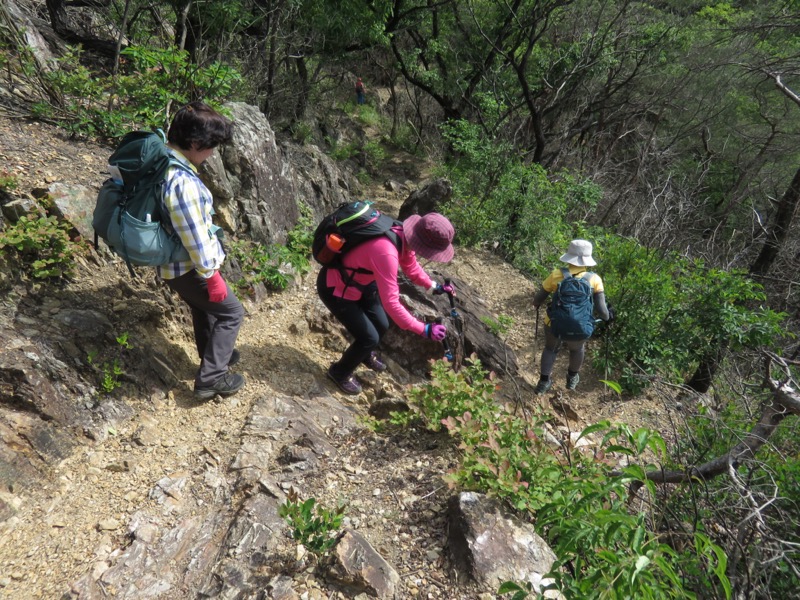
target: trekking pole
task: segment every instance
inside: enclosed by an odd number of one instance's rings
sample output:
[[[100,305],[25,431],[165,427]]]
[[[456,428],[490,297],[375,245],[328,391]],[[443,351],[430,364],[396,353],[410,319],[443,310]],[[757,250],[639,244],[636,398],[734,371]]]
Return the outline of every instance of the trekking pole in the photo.
[[[448,340],[446,336],[441,342],[444,349],[444,357],[448,362],[453,363],[454,361],[454,354]],[[435,321],[435,323],[442,324],[443,322],[443,317],[438,317]]]
[[[464,334],[463,329],[463,321],[458,311],[457,311],[453,292],[447,292],[447,294],[450,306],[450,316],[456,326],[456,330],[460,346],[463,348],[463,338]],[[445,278],[444,281],[446,287],[452,288],[451,278]],[[452,353],[454,358],[454,354]]]

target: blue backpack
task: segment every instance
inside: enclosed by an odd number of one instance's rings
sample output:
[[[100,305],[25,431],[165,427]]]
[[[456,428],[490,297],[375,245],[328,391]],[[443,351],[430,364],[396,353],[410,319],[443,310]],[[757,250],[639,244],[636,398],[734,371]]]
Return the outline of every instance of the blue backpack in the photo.
[[[109,169],[113,177],[105,181],[98,195],[92,222],[95,233],[95,248],[98,243],[98,238],[102,238],[114,252],[124,258],[132,275],[135,277],[132,266],[156,266],[189,259],[189,255],[170,223],[169,217],[165,212],[163,198],[166,174],[170,166],[175,166],[190,172],[190,168],[174,157],[165,143],[163,132],[136,131],[126,134],[109,160]]]
[[[570,341],[578,341],[590,338],[594,330],[594,316],[593,291],[589,281],[592,273],[586,271],[582,277],[573,277],[567,268],[561,268],[563,279],[558,285],[547,312],[551,322],[551,330],[554,336],[560,339]]]

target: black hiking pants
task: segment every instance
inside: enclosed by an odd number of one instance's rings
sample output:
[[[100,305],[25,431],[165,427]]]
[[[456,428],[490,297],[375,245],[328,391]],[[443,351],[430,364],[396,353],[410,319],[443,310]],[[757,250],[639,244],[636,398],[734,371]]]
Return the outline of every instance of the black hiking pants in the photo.
[[[326,286],[327,269],[322,268],[317,280],[317,290],[321,300],[334,316],[344,326],[354,339],[350,346],[346,349],[341,358],[330,367],[330,373],[337,379],[344,379],[350,376],[360,363],[367,359],[372,351],[376,349],[381,339],[389,327],[389,318],[382,306],[375,281],[365,288],[359,300],[347,300],[333,295],[334,289]]]
[[[173,279],[164,279],[165,283],[190,306],[197,352],[201,360],[195,379],[195,387],[204,387],[212,385],[226,373],[244,315],[244,308],[228,285],[228,296],[222,302],[214,303],[209,300],[207,281],[194,270]]]

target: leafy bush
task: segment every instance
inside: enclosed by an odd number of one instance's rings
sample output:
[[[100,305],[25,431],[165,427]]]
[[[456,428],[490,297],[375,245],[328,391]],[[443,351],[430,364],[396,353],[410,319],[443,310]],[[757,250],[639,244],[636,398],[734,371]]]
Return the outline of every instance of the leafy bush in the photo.
[[[310,258],[313,233],[310,219],[307,213],[302,215],[295,227],[287,235],[286,244],[261,245],[250,241],[237,241],[230,245],[231,255],[238,261],[245,276],[235,284],[240,289],[246,291],[251,290],[254,285],[263,284],[269,290],[283,290],[297,277],[310,271]]]
[[[0,233],[0,248],[13,248],[25,271],[36,279],[56,279],[72,276],[75,256],[84,252],[83,243],[72,241],[69,235],[69,224],[60,223],[55,216],[33,218],[22,215],[16,223]]]
[[[291,526],[294,539],[300,541],[306,549],[318,556],[326,554],[336,543],[338,530],[341,526],[346,506],[340,505],[335,509],[328,509],[318,504],[315,498],[310,498],[302,502],[293,487],[288,493],[286,501],[278,507],[279,514]]]
[[[71,48],[59,61],[59,68],[46,75],[51,85],[60,91],[63,101],[61,107],[39,102],[35,107],[35,115],[53,118],[71,132],[115,138],[133,129],[144,127],[165,127],[169,121],[168,107],[176,108],[200,96],[210,104],[231,99],[241,84],[241,75],[230,67],[217,63],[203,67],[191,63],[188,52],[174,48],[164,49],[130,46],[121,52],[124,63],[117,78],[100,76],[82,65],[80,61],[81,49]]]
[[[617,320],[605,334],[605,351],[593,360],[599,371],[611,371],[627,392],[636,392],[647,386],[652,375],[660,375],[678,383],[691,374],[704,357],[720,348],[735,350],[773,344],[784,335],[781,328],[783,315],[764,307],[765,297],[761,286],[739,271],[725,271],[708,268],[701,262],[688,260],[672,253],[645,248],[633,240],[609,234],[594,235],[599,270],[604,280],[607,299],[613,303]]]
[[[655,486],[644,477],[645,468],[634,463],[618,468],[619,456],[641,461],[645,455],[664,457],[664,440],[651,431],[603,422],[583,430],[582,436],[603,436],[592,456],[566,446],[552,447],[544,426],[549,417],[543,413],[528,419],[511,414],[493,402],[494,383],[474,358],[469,367],[456,374],[441,361],[433,364],[431,381],[414,389],[410,399],[429,429],[436,430],[443,424],[451,435],[459,437],[462,454],[459,466],[445,478],[451,485],[488,492],[507,501],[514,508],[530,515],[538,531],[547,539],[558,558],[547,576],[555,581],[547,589],[558,589],[566,599],[617,598],[692,598],[695,594],[685,586],[688,572],[696,577],[698,588],[716,590],[718,596],[730,597],[730,585],[725,575],[726,557],[722,549],[701,532],[694,533],[694,546],[679,552],[665,544],[650,527],[647,513],[631,513],[627,503],[629,483],[643,480],[649,497],[655,497]],[[528,592],[526,585],[510,582],[501,589],[523,599]]]
[[[578,180],[568,173],[548,174],[540,164],[526,164],[510,145],[484,135],[480,127],[458,120],[442,126],[443,134],[453,148],[455,155],[441,172],[453,185],[453,201],[443,209],[453,222],[459,243],[470,246],[484,244],[497,249],[513,265],[525,272],[543,275],[542,268],[543,259],[565,245],[571,237],[570,214],[582,214],[595,206],[601,195],[601,189],[591,182]]]
[[[18,185],[16,176],[12,174],[5,170],[0,171],[0,192],[8,192],[12,191],[16,189]]]

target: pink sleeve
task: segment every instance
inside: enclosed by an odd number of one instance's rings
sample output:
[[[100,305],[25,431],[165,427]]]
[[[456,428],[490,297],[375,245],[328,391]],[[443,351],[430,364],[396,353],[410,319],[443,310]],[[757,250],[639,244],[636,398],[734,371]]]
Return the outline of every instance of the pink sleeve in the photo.
[[[400,266],[405,274],[414,284],[428,289],[434,284],[430,277],[419,264],[416,259],[415,252],[407,247],[404,240],[403,247],[403,251],[399,259]]]
[[[399,287],[397,280],[398,270],[400,263],[396,249],[392,243],[387,239],[388,245],[380,244],[381,248],[371,255],[372,269],[377,284],[378,290],[384,309],[391,319],[402,329],[421,335],[424,330],[424,323],[415,318],[400,301]],[[430,279],[418,265],[415,266],[430,283]],[[416,272],[417,281],[422,281],[422,277]]]

